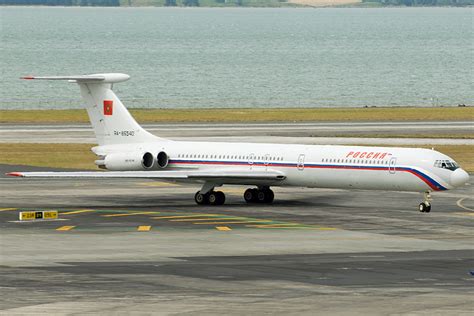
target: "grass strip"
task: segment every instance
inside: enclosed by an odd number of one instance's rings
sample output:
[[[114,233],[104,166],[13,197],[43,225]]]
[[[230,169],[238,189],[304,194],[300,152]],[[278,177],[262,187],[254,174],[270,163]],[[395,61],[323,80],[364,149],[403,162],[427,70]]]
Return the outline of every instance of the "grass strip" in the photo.
[[[0,164],[25,165],[45,167],[83,169],[98,170],[94,163],[96,157],[90,150],[95,144],[49,144],[27,143],[0,143]],[[426,145],[422,146],[402,146],[407,147],[433,148],[455,159],[463,168],[469,172],[474,172],[474,145],[439,145],[435,146]]]
[[[94,162],[97,156],[89,149],[96,145],[90,144],[71,144],[27,143],[0,143],[0,164],[25,165],[44,167],[62,168],[85,169],[96,170],[98,169]]]
[[[254,108],[228,109],[219,108],[215,109],[130,109],[131,113],[139,123],[193,122],[278,122],[343,121],[459,121],[474,120],[474,107],[430,107],[426,108],[404,107],[386,107],[384,108],[287,108],[265,109]],[[0,110],[0,123],[88,123],[89,119],[85,110]]]

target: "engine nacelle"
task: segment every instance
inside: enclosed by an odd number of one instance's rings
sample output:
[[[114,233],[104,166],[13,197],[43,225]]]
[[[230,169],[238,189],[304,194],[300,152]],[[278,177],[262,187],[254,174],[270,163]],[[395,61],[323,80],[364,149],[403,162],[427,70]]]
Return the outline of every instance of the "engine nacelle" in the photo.
[[[149,152],[135,152],[131,153],[117,153],[109,154],[102,160],[97,160],[96,163],[100,168],[115,171],[131,171],[146,170],[150,170],[154,167],[155,163],[155,159],[153,155]]]
[[[158,167],[163,169],[167,167],[169,162],[169,156],[164,152],[162,151],[157,154],[157,163]]]

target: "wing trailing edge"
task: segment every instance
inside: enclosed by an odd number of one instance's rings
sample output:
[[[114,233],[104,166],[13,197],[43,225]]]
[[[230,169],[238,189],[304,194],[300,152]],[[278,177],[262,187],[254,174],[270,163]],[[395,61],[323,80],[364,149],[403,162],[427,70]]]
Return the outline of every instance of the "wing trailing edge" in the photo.
[[[171,170],[169,171],[114,171],[102,172],[98,171],[82,172],[11,172],[6,174],[9,176],[32,178],[56,178],[71,179],[75,178],[104,179],[110,179],[114,178],[119,179],[155,179],[168,180],[212,181],[223,183],[249,183],[253,182],[257,183],[264,182],[278,182],[287,178],[282,172],[273,170],[261,171],[235,170],[195,170],[180,171]]]

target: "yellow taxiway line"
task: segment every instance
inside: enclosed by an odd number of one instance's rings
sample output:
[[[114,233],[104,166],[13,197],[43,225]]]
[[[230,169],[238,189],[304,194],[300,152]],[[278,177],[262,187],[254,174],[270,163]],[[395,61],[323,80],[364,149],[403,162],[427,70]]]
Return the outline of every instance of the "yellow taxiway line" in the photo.
[[[90,210],[86,209],[84,210],[80,210],[65,212],[61,212],[60,215],[70,215],[83,213],[90,212],[95,212],[95,210]]]
[[[201,221],[220,220],[241,220],[244,218],[240,217],[234,217],[222,218],[218,218],[218,216],[214,216],[216,217],[200,218],[195,218],[177,219],[172,219],[169,221],[174,222],[182,222],[197,221]]]
[[[0,212],[5,211],[13,211],[18,209],[16,208],[0,208]]]
[[[56,231],[67,231],[71,230],[77,226],[63,226],[58,228],[57,227]]]
[[[149,231],[151,230],[151,226],[138,226],[137,231]]]
[[[457,215],[474,216],[474,212],[471,213],[467,212],[456,212],[458,213],[453,213]]]
[[[273,226],[286,226],[284,227],[289,226],[302,226],[302,224],[294,223],[276,223],[274,224],[258,225],[252,225],[255,226],[266,226],[264,227]]]
[[[137,183],[137,185],[145,186],[156,187],[173,187],[180,186],[179,184],[164,182],[140,182],[142,183]]]
[[[194,223],[192,224],[199,225],[211,225],[228,224],[240,224],[259,223],[269,223],[273,222],[271,220],[265,221],[266,220],[258,221],[254,221],[250,220],[252,221],[237,221],[219,222],[208,222],[202,223],[204,222],[198,223]]]
[[[170,216],[166,216],[152,217],[152,219],[171,219],[184,218],[201,217],[205,217],[209,216],[212,217],[221,216],[217,214],[201,214],[199,215],[182,215]]]
[[[158,214],[161,212],[135,212],[133,213],[122,213],[114,214],[100,215],[103,217],[121,217],[126,216],[141,215],[154,214]]]
[[[215,228],[220,231],[231,231],[232,229],[228,227],[224,226],[216,226]]]
[[[261,228],[272,228],[277,229],[281,228],[282,229],[309,229],[320,230],[324,230],[328,231],[337,230],[337,228],[327,227],[317,227],[307,226],[299,224],[271,224],[267,225],[245,225],[246,227]]]

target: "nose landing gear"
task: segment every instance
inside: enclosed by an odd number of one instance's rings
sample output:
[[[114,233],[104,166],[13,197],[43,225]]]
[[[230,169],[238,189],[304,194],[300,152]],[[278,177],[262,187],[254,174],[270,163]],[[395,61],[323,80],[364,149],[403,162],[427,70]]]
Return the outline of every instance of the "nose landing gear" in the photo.
[[[431,203],[430,203],[432,200],[430,193],[431,192],[425,192],[424,195],[424,202],[420,203],[419,206],[419,210],[420,212],[429,213],[431,210]]]

